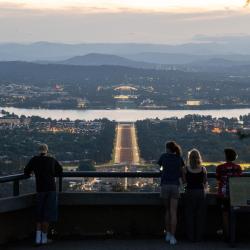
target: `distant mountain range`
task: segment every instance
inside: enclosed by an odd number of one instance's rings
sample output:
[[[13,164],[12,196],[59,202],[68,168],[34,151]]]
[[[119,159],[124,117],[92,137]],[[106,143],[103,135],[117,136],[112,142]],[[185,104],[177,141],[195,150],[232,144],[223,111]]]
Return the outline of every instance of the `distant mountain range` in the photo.
[[[134,68],[142,68],[146,69],[155,68],[157,67],[157,65],[152,63],[142,62],[131,60],[120,56],[105,54],[104,54],[93,53],[82,56],[77,56],[70,58],[66,60],[55,62],[58,64],[74,65],[87,66],[98,66],[105,65],[122,66]]]
[[[205,55],[186,54],[180,53],[165,53],[149,52],[145,52],[143,53],[139,53],[131,55],[126,55],[126,58],[133,60],[146,62],[158,64],[166,64],[170,65],[185,64],[190,64],[198,62],[198,63],[213,60],[221,60],[230,61],[238,63],[244,63],[242,64],[250,63],[250,55],[230,54],[221,54],[215,55],[217,54]]]
[[[239,41],[235,39],[224,42],[217,41],[215,42],[198,41],[191,43],[175,45],[161,44],[144,44],[128,43],[112,44],[104,43],[92,44],[88,43],[80,44],[66,44],[60,43],[40,42],[28,44],[8,43],[0,44],[0,61],[11,61],[15,60],[28,61],[35,61],[39,60],[52,61],[62,61],[72,57],[94,53],[99,54],[105,54],[121,56],[134,61],[161,64],[184,64],[199,60],[211,59],[211,57],[223,58],[229,60],[234,60],[243,61],[250,60],[250,38],[246,38],[243,43],[239,38]]]
[[[238,42],[240,46],[236,47],[238,39],[232,39],[228,41],[218,42],[208,42],[204,41],[193,43],[174,45],[150,44],[69,44],[42,42],[27,44],[20,44],[12,43],[0,44],[0,61],[18,61],[33,62],[37,64],[53,64],[83,66],[118,66],[142,69],[151,69],[176,70],[196,72],[228,72],[237,70],[246,74],[250,63],[250,37],[248,42],[247,37]],[[244,54],[239,52],[245,51]]]
[[[37,74],[39,79],[55,79],[68,72],[64,78],[70,81],[74,81],[74,77],[77,79],[82,79],[83,75],[89,71],[98,72],[104,70],[109,75],[114,75],[116,70],[123,72],[122,74],[126,75],[133,74],[133,69],[150,70],[151,74],[161,74],[158,70],[164,70],[162,71],[171,70],[189,72],[213,72],[229,74],[231,73],[236,74],[250,75],[250,62],[246,61],[233,61],[220,58],[214,58],[203,60],[197,60],[204,57],[198,57],[196,61],[184,64],[174,64],[172,65],[151,63],[136,61],[114,55],[110,55],[93,53],[81,56],[72,57],[66,60],[58,61],[39,61],[31,63],[31,62],[16,61],[0,62],[0,80],[37,81],[36,76]]]
[[[250,57],[248,61],[243,61],[231,60],[223,58],[210,57],[200,56],[191,56],[180,54],[159,54],[158,57],[152,53],[147,54],[143,54],[144,58],[138,58],[141,59],[148,60],[144,57],[151,55],[151,58],[153,58],[155,63],[152,63],[128,59],[124,57],[114,55],[104,54],[91,53],[83,56],[78,56],[70,58],[66,60],[60,61],[41,61],[37,63],[44,64],[60,64],[67,65],[90,66],[100,66],[104,65],[111,66],[121,66],[133,68],[150,69],[161,69],[165,70],[174,69],[185,71],[201,71],[205,72],[218,71],[223,70],[224,73],[227,69],[248,65],[250,65]],[[233,57],[227,56],[226,58],[231,58]],[[243,60],[248,58],[244,58],[240,58]],[[134,55],[133,58],[137,58]],[[158,59],[158,64],[157,61],[157,57]]]

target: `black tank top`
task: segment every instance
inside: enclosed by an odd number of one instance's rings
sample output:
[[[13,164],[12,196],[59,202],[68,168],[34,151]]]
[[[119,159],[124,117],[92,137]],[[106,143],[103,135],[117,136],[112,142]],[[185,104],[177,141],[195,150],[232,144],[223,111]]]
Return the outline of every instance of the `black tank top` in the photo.
[[[186,178],[187,186],[187,190],[200,189],[204,189],[205,175],[203,168],[202,171],[198,173],[194,173],[188,170],[188,168],[186,168]]]

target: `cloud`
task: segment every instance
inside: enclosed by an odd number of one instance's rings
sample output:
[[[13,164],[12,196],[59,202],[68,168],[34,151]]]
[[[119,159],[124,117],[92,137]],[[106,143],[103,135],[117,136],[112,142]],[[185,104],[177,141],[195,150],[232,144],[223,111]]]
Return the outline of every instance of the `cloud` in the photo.
[[[214,0],[213,0],[212,4],[205,5],[198,2],[195,6],[196,1],[190,1],[190,4],[186,4],[184,0],[176,1],[176,4],[168,2],[164,2],[164,0],[156,0],[151,2],[151,0],[145,3],[141,0],[94,0],[60,0],[44,0],[44,2],[41,0],[33,1],[35,0],[8,0],[2,1],[0,0],[0,14],[5,12],[12,13],[10,12],[16,13],[26,11],[37,13],[63,13],[71,12],[88,14],[95,13],[142,13],[204,13],[214,11],[231,10],[238,11],[242,10],[242,3],[243,2],[246,1],[246,7],[250,2],[250,0],[241,0],[241,3],[233,4],[229,1],[230,3],[226,4],[218,3],[216,5]],[[223,0],[223,2],[227,0]]]
[[[6,34],[0,37],[0,42],[13,41],[41,41],[41,40],[79,43],[84,42],[137,42],[160,43],[176,43],[190,41],[195,34],[205,34],[211,36],[218,34],[230,34],[249,33],[249,25],[250,21],[249,8],[245,8],[241,7],[240,11],[233,9],[226,9],[218,11],[212,11],[190,10],[182,9],[181,12],[168,11],[149,11],[125,8],[120,7],[113,12],[105,6],[102,8],[99,6],[92,7],[86,6],[77,7],[73,5],[63,9],[46,9],[32,8],[26,4],[8,4],[4,3],[0,0],[0,34]],[[246,1],[242,0],[241,5]]]
[[[22,9],[27,7],[27,5],[23,3],[14,3],[4,2],[0,2],[0,11],[3,12],[1,11],[6,11],[17,10]]]

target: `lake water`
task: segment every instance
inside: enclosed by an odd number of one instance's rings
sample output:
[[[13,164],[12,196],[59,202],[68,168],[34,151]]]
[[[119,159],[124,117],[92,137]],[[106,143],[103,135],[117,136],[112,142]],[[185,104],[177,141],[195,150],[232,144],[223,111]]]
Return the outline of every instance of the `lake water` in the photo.
[[[222,117],[232,118],[233,117],[239,118],[240,115],[246,115],[250,113],[250,108],[246,109],[230,109],[208,110],[141,110],[129,109],[125,110],[120,109],[110,110],[59,110],[37,109],[27,109],[7,107],[8,108],[1,108],[0,106],[0,110],[4,110],[17,115],[34,116],[39,116],[44,118],[61,119],[80,120],[92,120],[97,119],[106,118],[120,122],[124,121],[129,122],[133,122],[137,120],[150,119],[157,118],[161,119],[165,118],[176,117],[181,118],[188,114],[209,115],[217,118]]]

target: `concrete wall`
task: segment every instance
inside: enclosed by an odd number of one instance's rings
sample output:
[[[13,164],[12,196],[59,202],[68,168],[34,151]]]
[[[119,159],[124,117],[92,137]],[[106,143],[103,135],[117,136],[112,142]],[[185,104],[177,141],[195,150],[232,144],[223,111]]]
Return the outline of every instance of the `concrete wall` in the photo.
[[[7,242],[26,238],[32,233],[34,229],[35,217],[34,207],[35,201],[35,195],[25,195],[27,196],[14,197],[12,198],[0,199],[0,244]]]
[[[159,237],[163,235],[163,230],[164,210],[159,198],[159,194],[153,193],[61,193],[59,199],[60,204],[59,215],[59,220],[56,226],[58,237],[86,236],[133,237]],[[27,196],[14,197],[0,200],[0,243],[16,240],[31,236],[34,231],[35,219],[34,205],[35,203],[35,195],[25,195]],[[211,195],[208,198],[208,210],[206,232],[207,237],[216,237],[215,231],[220,227],[220,212],[216,205],[215,196]],[[249,228],[250,222],[250,215],[240,216],[238,226],[238,236],[250,237],[250,232]],[[179,211],[178,233],[180,237],[184,235],[184,225],[183,206],[181,203]]]

